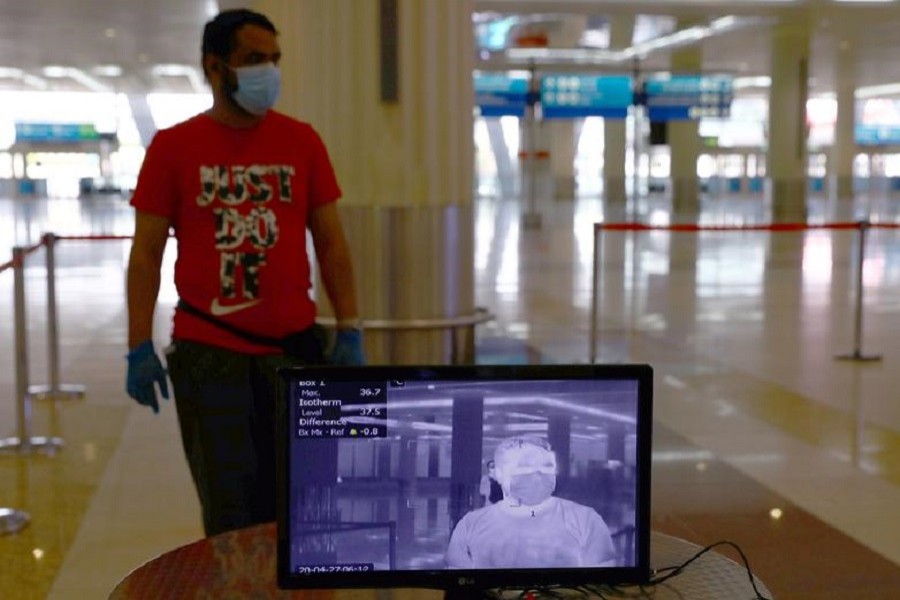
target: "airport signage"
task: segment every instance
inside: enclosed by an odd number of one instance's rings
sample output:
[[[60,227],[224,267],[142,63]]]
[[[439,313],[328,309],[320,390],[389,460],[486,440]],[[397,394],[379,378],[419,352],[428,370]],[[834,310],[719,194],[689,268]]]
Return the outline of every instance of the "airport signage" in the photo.
[[[873,125],[857,124],[855,127],[855,136],[856,144],[863,146],[887,146],[900,145],[900,126],[894,125]]]
[[[643,88],[643,102],[647,109],[648,116],[651,121],[693,120],[710,117],[729,117],[731,103],[733,99],[733,81],[731,76],[719,75],[715,76],[699,75],[675,75],[667,77],[656,77],[645,80]]]
[[[529,82],[525,77],[513,77],[497,74],[489,74],[487,75],[476,75],[473,81],[476,99],[476,105],[480,110],[481,116],[486,117],[513,116],[521,118],[525,116],[528,99]]]
[[[628,109],[634,102],[633,84],[631,76],[601,76],[558,74],[547,74],[541,80],[541,101],[542,115],[544,119],[579,118],[592,116],[616,119],[624,119],[627,115]]]
[[[51,123],[15,123],[16,142],[47,143],[74,143],[99,140],[100,136],[93,124]]]

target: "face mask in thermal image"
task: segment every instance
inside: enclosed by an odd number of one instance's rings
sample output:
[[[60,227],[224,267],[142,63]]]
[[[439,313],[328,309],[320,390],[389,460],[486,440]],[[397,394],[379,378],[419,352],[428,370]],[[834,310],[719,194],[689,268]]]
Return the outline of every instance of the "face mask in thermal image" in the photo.
[[[510,496],[524,505],[529,506],[534,506],[539,504],[550,498],[556,487],[556,476],[538,472],[525,475],[517,475],[512,477],[510,483]]]

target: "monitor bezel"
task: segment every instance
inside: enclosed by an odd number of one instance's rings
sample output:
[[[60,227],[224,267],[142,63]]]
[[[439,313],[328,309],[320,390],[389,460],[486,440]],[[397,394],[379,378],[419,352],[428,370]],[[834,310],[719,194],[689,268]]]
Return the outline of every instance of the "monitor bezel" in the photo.
[[[282,367],[277,371],[276,420],[276,572],[278,586],[283,589],[424,588],[456,592],[462,590],[485,590],[497,588],[531,588],[543,586],[571,586],[589,584],[643,584],[650,579],[650,512],[652,429],[652,399],[653,389],[652,368],[645,364],[585,364],[581,365],[484,365],[462,366],[375,366],[353,367],[318,366]],[[541,380],[564,379],[630,380],[638,382],[636,473],[636,525],[635,532],[636,562],[635,566],[595,568],[471,570],[453,569],[324,573],[297,575],[291,573],[289,561],[289,541],[287,536],[289,451],[289,404],[287,400],[291,381],[305,378],[361,381],[406,379],[431,380]]]

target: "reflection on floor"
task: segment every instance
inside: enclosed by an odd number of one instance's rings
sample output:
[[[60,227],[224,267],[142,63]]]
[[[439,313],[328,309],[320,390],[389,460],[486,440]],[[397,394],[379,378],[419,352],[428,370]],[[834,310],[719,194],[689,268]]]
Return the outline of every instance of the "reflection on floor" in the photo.
[[[647,362],[654,366],[656,386],[653,504],[655,528],[702,545],[726,538],[739,544],[776,598],[900,598],[900,525],[894,517],[900,498],[900,419],[894,366],[900,358],[900,233],[878,230],[870,234],[864,269],[862,349],[883,356],[880,362],[837,361],[834,355],[854,350],[855,246],[854,232],[818,230],[802,233],[611,233],[603,234],[598,355],[603,362]],[[158,416],[136,406],[124,395],[124,266],[128,248],[124,242],[63,242],[58,251],[62,380],[89,386],[85,400],[34,405],[31,435],[60,435],[66,446],[54,456],[0,456],[0,506],[26,509],[34,519],[20,534],[0,537],[0,598],[101,598],[128,572],[157,554],[201,536],[198,507],[181,451],[174,411],[168,403]],[[675,222],[664,199],[650,198],[634,206],[610,206],[588,199],[541,204],[542,228],[523,229],[516,201],[479,200],[477,207],[476,300],[498,316],[479,330],[479,361],[501,363],[586,362],[589,354],[594,222],[636,219],[657,223]],[[76,200],[0,200],[0,264],[11,246],[34,243],[46,230],[61,234],[130,234],[133,217],[122,199],[107,197]],[[44,383],[47,364],[45,280],[39,253],[30,258],[27,278],[30,372],[33,383]],[[0,436],[16,435],[12,301],[0,303]],[[810,221],[826,222],[861,218],[897,222],[900,211],[896,198],[859,198],[854,203],[812,199]],[[708,198],[699,220],[706,224],[766,223],[768,208],[759,197]],[[155,338],[164,345],[175,293],[170,283],[161,290]],[[12,299],[12,273],[0,273],[0,297]],[[171,281],[172,252],[167,254],[163,281]]]

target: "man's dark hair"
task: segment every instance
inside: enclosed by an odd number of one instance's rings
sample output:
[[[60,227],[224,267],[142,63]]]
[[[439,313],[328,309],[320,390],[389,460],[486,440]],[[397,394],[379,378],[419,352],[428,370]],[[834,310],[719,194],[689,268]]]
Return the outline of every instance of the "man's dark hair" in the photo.
[[[271,21],[264,15],[248,9],[234,9],[222,11],[205,25],[202,43],[201,65],[206,54],[211,54],[226,59],[234,49],[236,40],[236,32],[245,25],[256,25],[277,35],[277,30]]]

